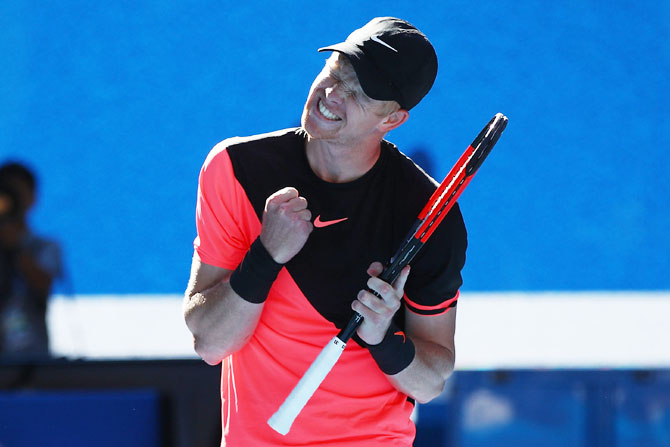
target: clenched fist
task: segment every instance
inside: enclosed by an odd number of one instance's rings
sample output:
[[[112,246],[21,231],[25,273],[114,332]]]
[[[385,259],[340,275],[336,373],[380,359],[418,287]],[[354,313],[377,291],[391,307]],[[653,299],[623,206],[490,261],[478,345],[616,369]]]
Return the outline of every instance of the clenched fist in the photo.
[[[311,221],[311,213],[307,207],[307,202],[304,197],[300,197],[298,191],[292,187],[286,187],[274,193],[267,199],[262,219],[262,227],[260,238],[263,245],[276,262],[283,264],[289,261],[301,250],[313,228]]]

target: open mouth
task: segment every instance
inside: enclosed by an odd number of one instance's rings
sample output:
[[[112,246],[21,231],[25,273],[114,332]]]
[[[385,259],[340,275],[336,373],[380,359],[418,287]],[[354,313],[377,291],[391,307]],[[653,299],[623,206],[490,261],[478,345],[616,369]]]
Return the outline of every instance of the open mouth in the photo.
[[[324,100],[319,100],[318,104],[318,108],[320,112],[323,116],[329,120],[336,121],[342,120],[341,119],[341,118],[326,107],[323,101]]]

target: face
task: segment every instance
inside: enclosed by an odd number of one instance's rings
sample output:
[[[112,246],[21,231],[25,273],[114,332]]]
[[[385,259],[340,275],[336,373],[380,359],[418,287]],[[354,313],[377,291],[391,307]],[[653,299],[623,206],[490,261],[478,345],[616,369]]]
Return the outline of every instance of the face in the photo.
[[[333,140],[351,143],[378,133],[383,135],[380,125],[386,118],[384,111],[388,109],[388,102],[371,99],[364,93],[357,79],[354,69],[344,55],[335,52],[327,61],[324,68],[312,84],[303,112],[301,122],[303,127],[312,138],[317,139]]]

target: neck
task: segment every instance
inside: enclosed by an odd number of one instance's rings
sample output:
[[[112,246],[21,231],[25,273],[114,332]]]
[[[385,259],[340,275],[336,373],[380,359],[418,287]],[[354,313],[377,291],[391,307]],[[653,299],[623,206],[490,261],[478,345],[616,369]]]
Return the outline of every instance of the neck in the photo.
[[[360,141],[355,145],[344,144],[328,140],[317,140],[308,137],[306,144],[306,154],[310,166],[317,176],[325,181],[333,183],[345,183],[353,181],[361,177],[371,169],[378,159],[381,151],[380,141],[375,140],[367,141]]]

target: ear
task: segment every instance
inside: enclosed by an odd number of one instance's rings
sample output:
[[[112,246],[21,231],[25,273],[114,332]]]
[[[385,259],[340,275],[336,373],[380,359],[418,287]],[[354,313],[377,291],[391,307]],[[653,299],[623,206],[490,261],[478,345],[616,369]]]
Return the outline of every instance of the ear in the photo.
[[[386,133],[398,127],[404,123],[409,117],[409,112],[404,109],[400,109],[388,115],[380,124],[380,130],[385,133]]]

